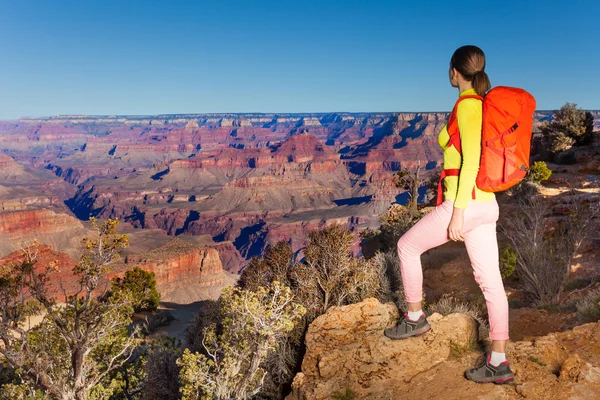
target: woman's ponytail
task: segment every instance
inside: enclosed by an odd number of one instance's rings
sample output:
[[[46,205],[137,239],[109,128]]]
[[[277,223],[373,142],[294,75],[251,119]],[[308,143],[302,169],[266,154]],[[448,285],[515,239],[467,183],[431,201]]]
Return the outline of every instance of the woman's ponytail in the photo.
[[[491,84],[488,76],[486,72],[482,70],[475,72],[473,79],[473,87],[479,96],[483,96],[491,89]]]

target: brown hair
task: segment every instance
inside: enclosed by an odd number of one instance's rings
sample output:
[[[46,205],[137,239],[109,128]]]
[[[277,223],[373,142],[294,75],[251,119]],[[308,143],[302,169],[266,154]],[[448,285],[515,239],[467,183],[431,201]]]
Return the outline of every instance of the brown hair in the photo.
[[[486,93],[491,87],[488,75],[484,71],[486,63],[484,53],[479,47],[471,45],[466,45],[457,49],[452,56],[450,63],[451,68],[455,68],[464,78],[472,83],[474,88],[478,95],[485,96]]]

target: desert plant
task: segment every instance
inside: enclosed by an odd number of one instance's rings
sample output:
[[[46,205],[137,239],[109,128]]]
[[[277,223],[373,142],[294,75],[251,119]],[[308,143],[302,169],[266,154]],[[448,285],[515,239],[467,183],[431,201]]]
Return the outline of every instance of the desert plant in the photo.
[[[133,310],[129,296],[113,296],[107,301],[99,301],[109,288],[101,284],[109,265],[118,257],[120,250],[128,245],[127,235],[117,235],[116,228],[119,220],[109,220],[99,226],[95,218],[90,218],[91,225],[96,229],[96,237],[83,239],[83,252],[79,261],[73,269],[73,274],[78,277],[78,288],[75,294],[64,297],[61,304],[47,292],[51,272],[58,268],[56,261],[39,267],[37,256],[39,247],[35,241],[32,246],[22,249],[22,259],[18,262],[0,266],[0,355],[3,363],[19,377],[18,386],[29,392],[43,392],[46,398],[84,400],[104,389],[110,374],[125,364],[134,351],[136,330],[128,332]],[[41,316],[41,322],[30,329],[25,329],[23,322],[31,316]],[[6,397],[6,387],[0,388],[1,395]],[[109,398],[111,394],[104,390],[103,398]]]
[[[220,300],[205,300],[202,305],[199,313],[195,315],[195,317],[192,323],[186,330],[184,340],[186,347],[193,352],[200,352],[204,351],[204,347],[202,343],[204,332],[212,323],[219,323],[220,311]]]
[[[527,174],[525,179],[539,184],[544,181],[549,179],[552,173],[552,172],[547,166],[546,162],[542,161],[535,161],[531,166]]]
[[[517,267],[516,272],[524,291],[531,296],[533,300],[539,304],[559,304],[569,274],[572,261],[582,242],[586,237],[598,211],[598,207],[585,205],[579,201],[574,200],[569,203],[570,213],[568,217],[558,220],[549,219],[550,205],[541,195],[519,200],[519,210],[508,214],[504,214],[500,224],[500,228],[509,240],[517,255]]]
[[[287,286],[292,286],[292,292],[298,292],[294,288],[294,284],[291,277],[296,265],[291,245],[286,241],[280,241],[266,249],[261,257],[253,257],[243,271],[237,286],[243,289],[255,291],[262,287],[266,287],[277,281]],[[279,341],[278,351],[270,353],[263,363],[263,368],[266,372],[260,395],[267,398],[283,398],[285,387],[290,384],[296,372],[297,365],[299,362],[303,337],[310,315],[305,315],[305,321],[297,326],[283,339]],[[298,295],[296,301],[310,309],[316,309],[313,305],[314,299],[308,296],[302,300]],[[197,323],[207,325],[207,318],[203,321]],[[198,342],[200,336],[196,335],[196,339],[191,340]]]
[[[353,234],[339,225],[335,224],[321,230],[316,230],[309,233],[309,242],[304,251],[305,260],[295,267],[293,275],[295,292],[299,294],[299,300],[316,315],[323,313],[332,305],[338,306],[360,301],[365,298],[372,297],[382,298],[386,296],[381,287],[380,278],[384,273],[368,260],[354,257],[351,250]]]
[[[579,320],[583,322],[595,322],[600,320],[600,290],[596,290],[591,292],[585,296],[576,303],[577,315]]]
[[[153,347],[148,353],[144,367],[145,375],[143,386],[143,394],[145,400],[177,400],[182,397],[179,391],[178,378],[181,369],[177,364],[177,360],[181,355],[182,352],[180,346],[173,340],[166,340]]]
[[[507,279],[513,275],[516,269],[517,259],[517,253],[509,244],[505,244],[500,250],[500,267],[501,275],[503,279]]]
[[[391,249],[396,249],[398,240],[405,233],[426,214],[420,210],[415,216],[411,214],[407,207],[397,204],[393,204],[384,213],[379,216],[379,228],[375,230],[373,229],[367,229],[361,232],[361,246],[364,257],[369,258],[373,257],[377,251],[385,252]]]
[[[380,279],[382,290],[385,293],[389,293],[390,300],[394,301],[394,302],[400,310],[406,310],[407,306],[399,264],[398,252],[395,250],[389,250],[385,252],[377,252],[372,260],[373,263],[381,274]],[[388,299],[383,299],[381,300],[385,301]]]
[[[517,201],[527,201],[531,198],[536,196],[540,194],[542,187],[542,185],[533,181],[528,180],[524,179],[516,185],[508,190],[511,195]]]
[[[470,316],[476,320],[479,324],[479,339],[485,339],[489,334],[489,327],[488,322],[481,311],[477,306],[467,302],[463,302],[453,298],[447,297],[442,297],[441,299],[427,306],[426,311],[429,314],[438,313],[444,316],[456,313],[465,314]]]
[[[220,301],[220,327],[213,323],[205,330],[202,343],[206,354],[192,352],[186,349],[177,363],[181,368],[179,376],[181,387],[182,399],[245,399],[257,394],[262,387],[266,373],[261,367],[268,354],[277,350],[279,343],[301,320],[305,312],[304,307],[294,302],[291,290],[277,281],[267,287],[260,287],[256,292],[230,287],[222,291]]]
[[[569,149],[574,145],[580,145],[589,143],[593,134],[593,127],[594,119],[592,114],[581,109],[578,109],[576,104],[572,103],[567,103],[560,109],[554,111],[552,122],[546,122],[539,127],[549,141],[551,153],[555,156]]]
[[[160,301],[160,294],[156,288],[155,274],[144,270],[138,267],[135,267],[131,270],[126,271],[124,277],[116,277],[112,279],[111,293],[120,296],[127,294],[131,296],[133,308],[135,312],[146,311],[153,311],[157,309]]]
[[[418,190],[423,182],[420,176],[421,165],[419,160],[417,167],[414,171],[415,172],[403,169],[397,172],[394,178],[394,182],[395,186],[408,192],[409,196],[409,201],[407,205],[407,208],[411,216],[416,216],[418,212]]]
[[[287,285],[289,285],[289,275],[294,263],[294,253],[290,244],[286,241],[282,240],[271,246],[266,249],[261,257],[253,257],[248,264],[243,270],[238,284],[241,288],[255,291],[262,286],[266,286],[275,280]]]
[[[575,143],[575,139],[562,132],[552,132],[549,137],[551,146],[550,148],[553,154],[557,155],[557,154],[565,151],[570,150]]]

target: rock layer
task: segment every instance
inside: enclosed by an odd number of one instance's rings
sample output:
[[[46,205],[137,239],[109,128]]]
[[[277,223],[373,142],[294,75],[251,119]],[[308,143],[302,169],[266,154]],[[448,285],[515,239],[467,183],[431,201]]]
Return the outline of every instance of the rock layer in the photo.
[[[174,238],[158,248],[136,255],[129,255],[121,262],[112,265],[112,276],[122,274],[127,270],[138,267],[155,274],[158,289],[161,294],[167,294],[184,285],[194,285],[200,287],[220,286],[226,281],[218,251],[213,248],[199,246],[180,239]]]

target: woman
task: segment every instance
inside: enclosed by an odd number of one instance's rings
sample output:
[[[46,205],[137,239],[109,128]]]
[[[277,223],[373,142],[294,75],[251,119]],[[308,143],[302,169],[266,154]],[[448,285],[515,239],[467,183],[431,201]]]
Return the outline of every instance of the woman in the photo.
[[[454,175],[450,174],[443,178],[443,201],[434,209],[402,236],[397,245],[403,284],[408,304],[408,311],[395,327],[386,329],[384,334],[391,339],[402,339],[423,334],[431,329],[421,306],[423,277],[420,258],[421,253],[450,241],[464,241],[469,255],[476,279],[485,297],[489,316],[492,352],[480,366],[466,371],[465,377],[476,382],[508,382],[514,378],[505,355],[506,344],[509,338],[508,319],[508,303],[499,268],[499,259],[496,229],[499,211],[494,193],[480,191],[475,185],[481,154],[482,98],[490,88],[490,82],[485,71],[485,57],[483,51],[475,46],[462,46],[455,51],[450,62],[449,77],[451,86],[458,88],[459,96],[455,111],[459,135],[452,135],[455,140],[451,144],[447,124],[440,132],[438,141],[444,152],[444,169],[457,171]]]

